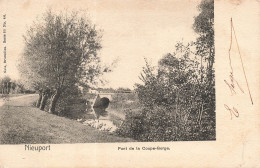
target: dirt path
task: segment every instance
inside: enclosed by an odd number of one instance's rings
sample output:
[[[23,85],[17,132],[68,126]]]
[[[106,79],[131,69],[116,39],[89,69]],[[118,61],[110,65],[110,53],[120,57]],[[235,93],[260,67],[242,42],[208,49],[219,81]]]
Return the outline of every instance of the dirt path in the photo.
[[[10,98],[10,100],[4,103],[0,109],[0,144],[26,144],[43,143],[41,144],[50,143],[77,143],[100,142],[126,142],[133,141],[135,140],[115,136],[106,132],[102,132],[88,126],[85,126],[80,123],[76,121],[50,114],[46,112],[40,110],[34,107],[32,107],[32,103],[37,99],[38,95],[23,95],[25,96],[14,97]]]
[[[19,99],[18,103],[19,102],[24,104],[24,105],[28,104],[26,105],[30,105],[31,103],[30,99],[34,99],[32,100],[38,99],[35,97],[38,97],[37,94],[27,94],[29,95],[25,94],[27,95],[21,95],[13,97],[8,97],[4,99],[2,98],[0,98],[0,107],[4,105],[6,103],[11,103],[9,102],[17,99]]]

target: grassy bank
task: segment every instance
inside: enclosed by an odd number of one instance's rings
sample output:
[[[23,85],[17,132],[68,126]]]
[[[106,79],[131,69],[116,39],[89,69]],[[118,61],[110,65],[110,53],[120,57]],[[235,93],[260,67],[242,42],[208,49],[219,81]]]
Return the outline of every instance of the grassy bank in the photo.
[[[106,132],[102,132],[90,127],[82,125],[82,124],[74,120],[50,114],[40,110],[32,106],[32,102],[37,98],[37,94],[32,96],[22,97],[18,99],[12,100],[4,104],[0,109],[0,144],[20,144],[29,143],[33,144],[38,143],[77,143],[100,142],[123,142],[134,141],[131,139],[118,137],[115,135]]]

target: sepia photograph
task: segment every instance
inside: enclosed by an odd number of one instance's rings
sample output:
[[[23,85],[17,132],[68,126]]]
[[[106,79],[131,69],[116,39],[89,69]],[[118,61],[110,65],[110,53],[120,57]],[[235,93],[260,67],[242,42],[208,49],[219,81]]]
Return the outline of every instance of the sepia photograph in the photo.
[[[104,6],[109,2],[90,2],[87,8],[65,7],[57,10],[55,5],[45,4],[42,11],[29,16],[32,20],[21,24],[20,31],[11,35],[7,34],[5,42],[12,47],[13,39],[22,46],[12,54],[8,52],[16,64],[6,62],[7,67],[1,75],[1,144],[69,143],[114,142],[139,142],[184,141],[203,141],[216,139],[215,108],[215,86],[214,63],[215,52],[214,41],[214,0],[201,0],[203,1],[186,2],[178,1],[174,3],[160,2],[144,2],[141,7],[136,1],[125,2],[119,1],[112,2],[119,9],[113,10]],[[41,5],[35,1],[27,1],[21,4],[30,12],[34,6]],[[11,33],[11,24],[7,15],[5,19],[7,23],[6,32]],[[185,12],[179,10],[183,5],[189,5]]]
[[[135,2],[112,2],[123,8],[117,10],[125,10],[125,13],[113,11],[108,8],[99,13],[99,9],[109,2],[97,2],[85,8],[78,8],[74,7],[54,10],[55,5],[46,4],[42,13],[31,15],[32,20],[21,25],[23,30],[11,35],[21,46],[12,57],[16,65],[6,62],[7,67],[1,75],[1,135],[0,144],[69,143],[114,142],[130,142],[193,141],[216,140],[215,108],[214,43],[214,1],[203,0],[194,2],[186,2],[178,1],[172,5],[160,2],[154,2],[152,11],[148,2],[140,6]],[[22,4],[29,12],[37,3],[28,1]],[[186,13],[177,8],[189,3]],[[7,15],[5,19],[8,26],[6,30],[10,29],[8,23],[12,26]],[[5,43],[13,45],[9,38],[7,33]]]
[[[43,0],[0,0],[0,168],[13,167],[96,167],[100,168],[143,167],[149,168],[160,167],[210,168],[259,167],[260,141],[259,111],[260,107],[259,49],[260,37],[259,0]]]

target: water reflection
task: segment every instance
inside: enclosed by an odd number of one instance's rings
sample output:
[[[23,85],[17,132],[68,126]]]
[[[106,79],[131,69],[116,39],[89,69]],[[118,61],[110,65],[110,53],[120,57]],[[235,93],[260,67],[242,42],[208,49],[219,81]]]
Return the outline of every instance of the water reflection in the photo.
[[[106,108],[94,108],[96,107],[93,108],[97,119],[99,120],[100,117],[107,117],[108,116],[108,112],[104,109]]]
[[[110,116],[108,111],[106,111],[106,108],[95,107],[87,114],[91,116],[91,115],[94,117],[88,117],[93,119],[89,119],[83,122],[84,125],[90,126],[99,130],[103,131],[114,132],[117,128],[116,124],[115,126],[112,120],[111,122],[111,116]]]

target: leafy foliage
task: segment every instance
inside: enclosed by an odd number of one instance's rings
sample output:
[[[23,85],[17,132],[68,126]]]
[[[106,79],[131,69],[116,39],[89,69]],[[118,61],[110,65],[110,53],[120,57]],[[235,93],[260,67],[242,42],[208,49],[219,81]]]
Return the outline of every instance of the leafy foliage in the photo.
[[[137,84],[136,89],[140,102],[143,106],[141,113],[138,114],[130,112],[126,117],[126,119],[122,125],[118,130],[118,135],[130,137],[143,141],[165,141],[188,140],[215,140],[215,89],[214,70],[213,66],[214,60],[214,0],[209,1],[202,1],[198,7],[201,12],[195,19],[194,24],[194,29],[199,35],[197,42],[192,42],[186,45],[179,41],[175,47],[175,52],[166,54],[158,63],[158,68],[150,66],[147,61],[140,78],[144,84]]]
[[[65,104],[71,102],[67,96],[70,96],[69,92],[71,91],[73,87],[81,85],[85,87],[88,87],[90,83],[94,83],[102,73],[102,69],[100,63],[100,59],[97,54],[101,47],[101,31],[96,29],[95,25],[92,24],[90,20],[83,15],[76,12],[68,13],[69,12],[54,13],[50,10],[43,15],[42,19],[38,20],[29,28],[24,37],[25,45],[23,56],[19,68],[23,76],[32,87],[39,90],[40,95],[39,100],[41,104],[40,108],[43,109],[45,105],[46,96],[50,97],[50,112],[54,114],[57,103],[61,96],[62,101],[68,100]]]
[[[22,80],[14,80],[9,77],[10,76],[6,76],[2,78],[0,78],[0,94],[4,95],[11,94],[28,93],[35,93],[35,90],[30,88],[28,88],[23,84],[24,83],[20,81]]]

